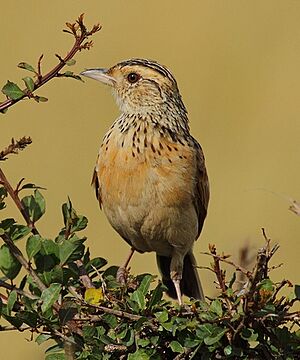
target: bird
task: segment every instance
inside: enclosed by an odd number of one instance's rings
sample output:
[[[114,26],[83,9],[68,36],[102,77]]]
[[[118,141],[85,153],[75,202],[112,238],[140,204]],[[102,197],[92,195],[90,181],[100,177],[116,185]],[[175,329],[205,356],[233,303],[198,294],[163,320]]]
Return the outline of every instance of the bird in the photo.
[[[134,252],[155,252],[159,270],[168,295],[183,305],[182,295],[195,299],[204,300],[203,291],[197,270],[197,265],[193,250],[193,246],[200,234],[206,217],[209,200],[209,184],[203,151],[200,145],[190,133],[189,120],[175,77],[167,67],[153,60],[138,58],[133,58],[118,63],[110,68],[90,68],[80,73],[84,76],[99,81],[111,88],[121,113],[106,132],[98,154],[92,182],[95,187],[97,199],[110,224],[131,247],[130,253],[125,263],[118,271],[117,280],[125,282],[125,271]]]

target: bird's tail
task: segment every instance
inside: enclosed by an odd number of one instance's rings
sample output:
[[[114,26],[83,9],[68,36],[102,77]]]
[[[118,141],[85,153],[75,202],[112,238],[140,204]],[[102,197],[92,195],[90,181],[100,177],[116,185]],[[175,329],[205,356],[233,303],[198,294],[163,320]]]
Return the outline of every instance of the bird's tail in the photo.
[[[195,299],[204,300],[204,295],[199,276],[197,270],[196,265],[196,260],[192,252],[188,252],[184,258],[182,278],[180,285],[181,290],[182,294]],[[162,280],[163,284],[167,287],[167,294],[171,297],[175,299],[177,298],[175,287],[171,278],[170,277],[170,271],[171,257],[168,257],[157,255],[157,261],[158,267],[162,276]]]

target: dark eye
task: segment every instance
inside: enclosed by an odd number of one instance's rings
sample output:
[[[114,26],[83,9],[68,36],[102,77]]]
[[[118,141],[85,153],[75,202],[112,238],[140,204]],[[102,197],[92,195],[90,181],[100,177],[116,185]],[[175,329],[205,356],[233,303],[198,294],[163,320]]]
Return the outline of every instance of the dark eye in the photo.
[[[132,82],[132,84],[137,82],[140,78],[140,76],[136,73],[129,73],[127,77],[127,79],[131,84]]]

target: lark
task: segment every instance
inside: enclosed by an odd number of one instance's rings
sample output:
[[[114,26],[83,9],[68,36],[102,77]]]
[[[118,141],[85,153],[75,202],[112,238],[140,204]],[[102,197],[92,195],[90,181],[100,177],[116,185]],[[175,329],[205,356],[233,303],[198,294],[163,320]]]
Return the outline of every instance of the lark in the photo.
[[[190,133],[188,116],[174,76],[166,67],[154,61],[145,59],[129,59],[107,69],[99,68],[85,70],[80,74],[99,81],[111,87],[121,113],[106,133],[99,151],[93,177],[97,198],[110,224],[131,247],[131,252],[124,265],[119,269],[117,277],[123,282],[125,270],[134,251],[142,253],[155,251],[158,265],[169,296],[178,300],[179,304],[183,304],[182,295],[203,300],[204,296],[197,270],[197,266],[192,247],[200,234],[206,217],[209,198],[209,183],[202,148]]]

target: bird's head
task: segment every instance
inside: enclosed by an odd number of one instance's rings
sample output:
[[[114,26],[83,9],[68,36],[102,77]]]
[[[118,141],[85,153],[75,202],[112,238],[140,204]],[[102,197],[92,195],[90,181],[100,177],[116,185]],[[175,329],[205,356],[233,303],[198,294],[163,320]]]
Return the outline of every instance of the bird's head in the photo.
[[[97,80],[111,87],[116,98],[118,104],[122,112],[132,114],[143,114],[161,112],[163,108],[173,106],[175,111],[182,113],[186,113],[186,111],[180,95],[176,81],[172,74],[166,67],[161,65],[154,61],[143,59],[131,59],[119,63],[108,69],[99,68],[89,69],[82,72],[81,75]]]

